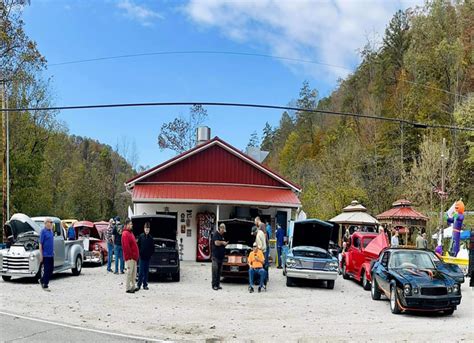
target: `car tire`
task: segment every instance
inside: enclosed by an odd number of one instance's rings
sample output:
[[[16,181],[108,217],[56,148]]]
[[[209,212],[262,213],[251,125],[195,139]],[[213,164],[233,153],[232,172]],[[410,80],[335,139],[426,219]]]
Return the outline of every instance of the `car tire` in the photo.
[[[180,280],[180,271],[177,272],[172,274],[172,281],[177,282],[181,281]]]
[[[77,256],[76,259],[75,264],[71,271],[74,276],[79,276],[82,270],[82,260],[81,256]]]
[[[287,266],[283,267],[283,272],[282,270],[283,276],[286,276],[286,267]]]
[[[12,277],[7,275],[2,275],[2,277],[3,281],[7,282],[11,280]]]
[[[448,316],[453,314],[455,310],[455,307],[452,307],[451,309],[443,311],[445,315],[449,315]]]
[[[401,310],[398,303],[398,297],[397,288],[395,284],[392,284],[390,288],[390,307],[391,311],[393,314],[397,314],[401,313]]]
[[[292,287],[294,286],[294,282],[293,278],[287,276],[286,279],[286,286],[288,287]]]
[[[371,290],[371,296],[373,300],[380,300],[381,296],[381,293],[379,289],[376,281],[374,277],[374,275],[372,275]]]
[[[346,280],[350,278],[346,271],[346,265],[344,262],[342,265],[342,273],[343,279],[347,279]]]
[[[368,281],[365,270],[362,270],[362,285],[363,289],[367,291],[371,289],[371,283]]]
[[[327,282],[327,289],[334,289],[335,281],[333,280],[329,280],[325,281]]]

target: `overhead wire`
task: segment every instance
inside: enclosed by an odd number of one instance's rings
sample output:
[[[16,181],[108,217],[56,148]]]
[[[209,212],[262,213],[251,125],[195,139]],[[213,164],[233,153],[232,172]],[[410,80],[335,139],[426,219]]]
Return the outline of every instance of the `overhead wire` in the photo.
[[[316,109],[309,109],[291,106],[272,105],[264,104],[241,103],[225,102],[191,102],[152,102],[130,103],[97,104],[93,105],[54,106],[48,107],[31,107],[2,109],[1,112],[22,112],[45,111],[56,111],[69,110],[92,109],[117,108],[142,107],[182,106],[192,106],[196,105],[207,106],[233,107],[267,109],[276,109],[281,110],[314,113],[368,119],[384,121],[410,125],[416,128],[421,128],[446,129],[462,131],[474,131],[474,128],[440,124],[434,124],[410,121],[410,120],[396,118],[356,113],[335,111]]]

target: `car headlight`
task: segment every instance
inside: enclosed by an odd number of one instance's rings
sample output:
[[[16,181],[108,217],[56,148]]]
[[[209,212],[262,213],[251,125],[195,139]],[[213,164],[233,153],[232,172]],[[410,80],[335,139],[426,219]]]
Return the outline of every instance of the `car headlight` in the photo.
[[[326,265],[326,269],[337,269],[338,267],[338,263],[334,261],[330,261],[332,262],[328,262]]]
[[[458,284],[454,284],[453,289],[453,293],[459,294],[460,292],[460,285]]]
[[[286,265],[289,267],[295,267],[297,264],[297,260],[291,257],[288,257],[286,261]]]
[[[404,287],[404,294],[407,295],[411,295],[412,291],[412,288],[410,284],[405,284]]]
[[[414,287],[413,289],[413,293],[417,295],[418,293],[419,295],[419,288],[418,287]]]
[[[242,263],[247,263],[247,257],[242,257]]]
[[[30,254],[29,259],[29,260],[34,261],[35,259],[35,255],[34,254]]]
[[[99,245],[97,244],[94,245],[94,250],[98,251],[99,249]]]

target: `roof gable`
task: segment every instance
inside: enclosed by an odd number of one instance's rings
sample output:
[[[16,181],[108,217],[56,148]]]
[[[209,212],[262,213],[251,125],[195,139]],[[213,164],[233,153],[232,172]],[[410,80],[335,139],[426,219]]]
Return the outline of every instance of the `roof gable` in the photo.
[[[134,177],[126,182],[126,187],[132,188],[136,182],[150,182],[157,183],[172,182],[177,183],[181,182],[192,183],[208,183],[241,184],[290,188],[298,192],[300,188],[272,171],[230,145],[216,137],[211,140],[171,159]]]

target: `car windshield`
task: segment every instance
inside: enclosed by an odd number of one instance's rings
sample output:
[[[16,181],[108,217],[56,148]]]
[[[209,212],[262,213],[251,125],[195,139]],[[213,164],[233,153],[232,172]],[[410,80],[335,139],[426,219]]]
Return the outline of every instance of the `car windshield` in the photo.
[[[420,251],[399,251],[393,253],[390,260],[389,267],[391,268],[424,269],[434,269],[435,267],[433,263],[432,258],[428,253]]]

